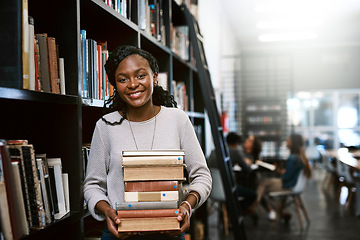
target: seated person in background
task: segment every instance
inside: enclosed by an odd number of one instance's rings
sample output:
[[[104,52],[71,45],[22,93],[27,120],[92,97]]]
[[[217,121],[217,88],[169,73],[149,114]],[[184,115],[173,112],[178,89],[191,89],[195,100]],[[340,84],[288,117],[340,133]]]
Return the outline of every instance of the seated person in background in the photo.
[[[241,141],[241,137],[236,133],[232,132],[227,135],[226,140],[228,144],[230,159],[232,163],[233,167],[238,165],[241,169],[240,172],[242,172],[246,175],[252,171],[250,167],[244,160],[242,153],[238,148]],[[236,188],[238,192],[238,195],[244,198],[240,203],[244,214],[250,213],[248,208],[253,204],[256,199],[256,192],[253,190],[237,184]],[[218,162],[217,162],[215,150],[213,150],[210,155],[208,159],[208,168],[218,168]]]
[[[274,191],[279,191],[292,189],[296,185],[298,177],[301,171],[304,170],[304,173],[307,178],[311,178],[312,174],[312,168],[310,164],[309,160],[306,156],[303,146],[303,140],[301,135],[297,134],[292,134],[287,140],[287,146],[290,151],[290,155],[286,162],[285,169],[275,169],[281,176],[281,178],[265,178],[261,180],[257,189],[257,199],[255,203],[254,207],[258,204],[263,196],[268,193]],[[291,219],[291,215],[285,212],[282,205],[281,207],[280,216],[284,219],[286,223]],[[275,213],[274,209],[268,204],[267,211]]]
[[[259,160],[261,151],[262,151],[262,143],[261,139],[257,136],[253,135],[249,135],[246,139],[243,145],[243,154],[245,162],[250,166],[254,164],[256,160]],[[258,184],[258,178],[259,180],[258,173],[255,171],[251,171],[253,172],[249,173],[248,181],[245,185],[249,188],[256,189]]]

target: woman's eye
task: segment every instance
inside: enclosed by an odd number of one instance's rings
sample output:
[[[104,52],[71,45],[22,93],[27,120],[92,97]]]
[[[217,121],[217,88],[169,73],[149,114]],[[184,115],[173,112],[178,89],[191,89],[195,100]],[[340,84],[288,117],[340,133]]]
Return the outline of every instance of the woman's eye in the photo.
[[[137,76],[137,79],[141,79],[145,78],[145,74],[141,74]]]
[[[127,79],[125,78],[119,78],[118,77],[117,82],[123,83],[127,81]]]

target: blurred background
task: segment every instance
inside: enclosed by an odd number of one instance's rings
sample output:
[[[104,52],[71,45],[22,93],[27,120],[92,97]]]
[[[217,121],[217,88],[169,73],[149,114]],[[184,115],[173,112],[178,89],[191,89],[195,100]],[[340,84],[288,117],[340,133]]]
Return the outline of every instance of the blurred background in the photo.
[[[360,100],[360,1],[354,0],[224,0],[198,0],[198,20],[205,42],[205,47],[214,88],[217,94],[218,103],[226,123],[225,131],[235,131],[244,136],[251,134],[260,135],[264,143],[262,155],[281,155],[285,139],[292,130],[304,135],[308,145],[320,145],[327,149],[334,149],[344,146],[360,146],[359,104]]]

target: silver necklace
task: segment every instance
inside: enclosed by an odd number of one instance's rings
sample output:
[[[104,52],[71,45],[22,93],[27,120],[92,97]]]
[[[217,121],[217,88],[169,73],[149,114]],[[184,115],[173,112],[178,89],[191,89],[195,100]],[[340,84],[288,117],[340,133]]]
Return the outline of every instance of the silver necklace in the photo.
[[[153,148],[155,134],[156,128],[156,119],[155,108],[154,110],[154,115],[155,119],[154,128],[152,141],[150,150],[154,149]],[[136,148],[137,151],[138,149],[138,147],[135,137],[132,127],[130,119],[128,119],[128,121],[132,135]]]

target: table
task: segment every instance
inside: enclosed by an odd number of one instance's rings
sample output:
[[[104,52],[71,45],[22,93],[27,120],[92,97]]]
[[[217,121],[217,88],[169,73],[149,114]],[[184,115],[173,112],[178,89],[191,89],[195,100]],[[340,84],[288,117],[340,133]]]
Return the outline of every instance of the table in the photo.
[[[349,152],[348,149],[344,148],[341,148],[337,150],[328,150],[329,155],[333,156],[331,157],[336,157],[340,161],[349,166],[360,170],[360,160],[359,160],[354,157],[360,157],[360,152],[358,151],[353,152]]]

